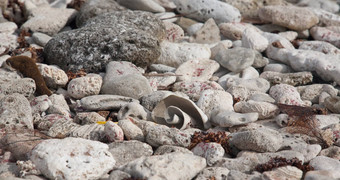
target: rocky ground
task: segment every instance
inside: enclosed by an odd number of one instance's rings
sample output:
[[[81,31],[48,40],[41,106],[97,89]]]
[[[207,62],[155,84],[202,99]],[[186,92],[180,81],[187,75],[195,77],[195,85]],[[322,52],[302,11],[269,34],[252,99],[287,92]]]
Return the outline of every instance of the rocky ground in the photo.
[[[71,180],[82,179],[122,180],[133,179],[185,179],[209,180],[268,179],[272,180],[291,179],[322,180],[340,179],[340,86],[340,26],[339,1],[329,0],[115,0],[0,0],[0,82],[0,179],[67,179]]]

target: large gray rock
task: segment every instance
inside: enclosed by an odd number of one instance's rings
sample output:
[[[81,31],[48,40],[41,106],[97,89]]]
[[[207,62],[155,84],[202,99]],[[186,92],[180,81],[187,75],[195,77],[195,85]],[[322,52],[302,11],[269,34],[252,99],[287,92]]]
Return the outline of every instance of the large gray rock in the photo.
[[[97,16],[101,14],[110,12],[126,10],[127,9],[121,6],[114,0],[88,0],[82,5],[76,18],[76,25],[79,27],[85,23],[88,20],[93,17]]]
[[[105,66],[111,61],[129,61],[139,66],[145,67],[156,61],[160,55],[159,40],[166,36],[163,23],[150,13],[138,11],[116,11],[118,12],[109,13],[98,16],[88,21],[82,28],[61,33],[53,37],[46,45],[44,49],[47,63],[57,65],[66,71],[70,70],[75,71],[83,69],[87,72],[95,72],[104,71]]]
[[[166,37],[165,24],[164,26],[163,22],[151,13],[142,11],[116,11],[118,12],[107,13],[103,14],[91,19],[84,24],[84,27],[89,27],[96,26],[100,25],[105,26],[112,28],[116,26],[117,25],[122,25],[127,28],[125,29],[128,31],[132,29],[138,29],[138,30],[146,32],[152,35],[152,37],[156,37],[159,39],[165,39]]]

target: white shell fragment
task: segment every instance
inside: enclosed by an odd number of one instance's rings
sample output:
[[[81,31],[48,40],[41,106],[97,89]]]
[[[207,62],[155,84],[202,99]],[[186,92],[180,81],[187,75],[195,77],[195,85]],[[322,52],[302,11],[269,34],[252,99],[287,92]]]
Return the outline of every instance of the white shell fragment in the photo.
[[[157,105],[153,110],[152,115],[153,120],[157,123],[162,124],[169,126],[174,126],[180,129],[184,129],[190,126],[197,127],[201,129],[207,129],[211,126],[208,121],[208,117],[190,100],[179,96],[173,95],[169,95],[164,99],[160,102]]]

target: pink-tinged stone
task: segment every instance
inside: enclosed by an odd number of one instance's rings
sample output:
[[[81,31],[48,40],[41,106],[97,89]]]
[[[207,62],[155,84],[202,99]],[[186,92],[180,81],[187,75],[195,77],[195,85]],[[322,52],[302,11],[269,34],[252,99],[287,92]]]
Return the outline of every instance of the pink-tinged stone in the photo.
[[[290,29],[298,31],[302,31],[308,29],[313,26],[317,24],[319,21],[318,17],[311,11],[309,9],[305,8],[298,7],[292,6],[280,6],[276,5],[278,6],[266,6],[260,9],[259,12],[259,16],[261,20],[270,22],[274,24],[289,28]]]
[[[340,28],[335,28],[334,26],[332,27],[314,27],[310,30],[312,37],[316,40],[325,41],[330,43],[339,48],[340,48]]]
[[[213,90],[223,90],[223,89],[218,83],[211,81],[182,81],[174,84],[173,90],[182,92],[189,96],[193,101],[197,101],[204,90],[212,89]]]
[[[212,77],[213,73],[217,71],[220,66],[216,61],[205,59],[207,60],[191,60],[184,63],[178,67],[175,73],[180,76],[177,77],[177,81],[206,81],[210,79]]]
[[[279,85],[272,86],[269,91],[270,96],[274,98],[276,101],[276,103],[278,103],[290,105],[296,105],[300,106],[304,105],[304,103],[301,99],[300,95],[296,88],[290,85],[286,84],[277,84]]]
[[[119,126],[113,122],[111,121],[107,121],[109,122],[106,122],[104,130],[107,137],[110,142],[120,142],[124,140],[124,135],[123,131],[120,126]]]

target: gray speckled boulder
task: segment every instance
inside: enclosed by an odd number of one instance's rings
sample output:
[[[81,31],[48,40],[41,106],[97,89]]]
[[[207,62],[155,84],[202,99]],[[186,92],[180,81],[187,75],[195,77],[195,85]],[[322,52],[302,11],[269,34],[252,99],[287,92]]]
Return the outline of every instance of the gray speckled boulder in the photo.
[[[155,16],[151,13],[143,11],[115,11],[117,12],[107,13],[103,14],[89,20],[84,24],[84,27],[91,27],[100,25],[103,26],[113,28],[118,28],[117,25],[121,25],[124,27],[126,31],[130,31],[132,29],[143,31],[152,35],[152,37],[155,37],[159,39],[165,39],[166,37],[166,33],[165,26],[162,21]]]
[[[163,23],[150,13],[138,11],[116,11],[118,12],[109,13],[98,16],[87,22],[82,28],[61,33],[53,37],[46,45],[44,49],[46,56],[47,63],[57,65],[65,71],[76,71],[83,68],[86,72],[95,72],[104,71],[105,66],[111,61],[129,61],[139,66],[145,67],[154,62],[160,56],[159,40],[166,36]]]
[[[126,10],[126,8],[122,6],[121,6],[114,0],[89,0],[84,4],[82,5],[76,18],[76,25],[79,27],[85,23],[85,22],[91,18],[99,15],[104,13],[117,11]]]

